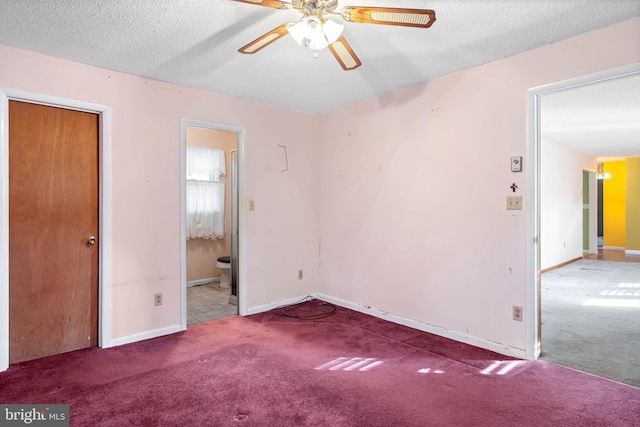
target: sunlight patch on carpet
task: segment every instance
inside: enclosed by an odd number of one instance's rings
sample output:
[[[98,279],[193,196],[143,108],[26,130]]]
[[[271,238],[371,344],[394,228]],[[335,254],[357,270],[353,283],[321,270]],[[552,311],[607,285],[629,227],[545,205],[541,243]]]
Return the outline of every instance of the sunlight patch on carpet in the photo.
[[[614,307],[640,308],[640,300],[626,299],[608,299],[590,298],[581,305],[586,306]]]
[[[488,367],[481,371],[481,374],[487,375],[492,374],[501,375],[505,375],[522,363],[522,361],[511,361],[507,363],[506,361],[496,361]]]
[[[603,291],[598,295],[605,296],[640,296],[640,291],[630,292],[632,291],[618,290],[606,290],[608,291]]]
[[[620,283],[618,286],[618,287],[623,288],[640,288],[640,283]]]
[[[613,287],[614,289],[605,290],[599,293],[599,295],[604,296],[629,296],[636,297],[640,296],[640,283],[619,283],[617,286]]]
[[[428,374],[428,373],[441,374],[445,373],[444,371],[437,369],[436,369],[432,371],[431,368],[423,368],[418,371],[419,373]]]
[[[337,371],[335,370],[352,371],[357,370],[363,372],[368,371],[384,363],[384,361],[373,358],[364,358],[356,357],[352,358],[344,357],[340,357],[315,368],[315,370],[330,370]]]

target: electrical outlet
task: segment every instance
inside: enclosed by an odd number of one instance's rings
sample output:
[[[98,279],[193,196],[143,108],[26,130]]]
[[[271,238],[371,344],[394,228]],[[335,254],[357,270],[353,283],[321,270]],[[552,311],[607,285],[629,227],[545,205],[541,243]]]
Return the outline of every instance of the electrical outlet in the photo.
[[[252,199],[250,199],[249,202],[249,211],[255,211],[255,201]]]
[[[298,280],[302,280],[303,278],[303,270],[301,269],[302,270],[298,270]]]
[[[157,293],[159,294],[154,294],[154,306],[158,306],[162,305],[162,293]]]
[[[523,311],[522,307],[517,306],[513,306],[513,320],[520,321],[524,320],[523,319]]]

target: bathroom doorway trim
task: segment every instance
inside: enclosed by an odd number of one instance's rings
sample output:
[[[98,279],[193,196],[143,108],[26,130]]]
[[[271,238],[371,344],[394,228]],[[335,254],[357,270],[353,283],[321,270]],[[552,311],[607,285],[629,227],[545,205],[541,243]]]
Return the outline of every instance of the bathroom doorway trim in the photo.
[[[235,125],[223,124],[186,118],[180,118],[180,228],[180,268],[181,294],[181,329],[187,329],[187,301],[186,258],[186,132],[189,127],[229,132],[236,134],[236,145],[239,155],[239,173],[240,181],[238,198],[239,202],[239,254],[238,287],[238,314],[247,315],[248,288],[247,283],[247,259],[246,255],[247,241],[247,213],[245,209],[246,205],[246,187],[247,183],[246,174],[246,153],[245,149],[246,129]]]

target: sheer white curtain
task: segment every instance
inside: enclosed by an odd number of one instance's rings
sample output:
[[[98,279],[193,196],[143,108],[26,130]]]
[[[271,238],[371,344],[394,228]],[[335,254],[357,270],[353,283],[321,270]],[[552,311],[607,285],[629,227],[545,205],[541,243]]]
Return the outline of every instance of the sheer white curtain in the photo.
[[[187,238],[218,239],[224,237],[225,228],[224,223],[225,212],[224,207],[224,183],[220,181],[220,176],[226,174],[224,151],[219,149],[204,147],[187,146],[186,153],[186,190]]]

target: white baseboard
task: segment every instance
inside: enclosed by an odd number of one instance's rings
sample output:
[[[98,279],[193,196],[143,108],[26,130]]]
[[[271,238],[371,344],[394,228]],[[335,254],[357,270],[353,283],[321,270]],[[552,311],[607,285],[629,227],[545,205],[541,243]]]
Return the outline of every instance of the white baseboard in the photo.
[[[609,246],[603,246],[602,249],[613,250],[625,250],[625,247]]]
[[[328,302],[382,319],[447,338],[499,353],[508,356],[522,359],[526,359],[526,350],[512,347],[486,340],[476,337],[418,321],[406,318],[386,312],[370,307],[350,302],[319,293],[311,295],[311,296]],[[249,308],[248,315],[260,313],[268,311],[278,307],[298,303],[304,300],[306,296],[279,301],[264,305]]]
[[[305,300],[308,296],[317,297],[314,295],[306,295],[302,296],[268,304],[265,305],[252,307],[248,308],[248,315],[256,314],[272,310],[272,309],[288,305],[299,303]]]
[[[625,250],[625,254],[636,255],[640,255],[640,250]]]
[[[148,339],[155,338],[166,335],[172,334],[178,332],[186,330],[180,326],[182,325],[177,325],[154,330],[148,331],[119,338],[110,340],[109,344],[102,347],[104,348],[113,347],[136,342]]]
[[[315,297],[322,300],[376,317],[419,330],[485,349],[504,355],[522,359],[526,359],[526,350],[508,346],[451,330],[406,318],[383,311],[374,308],[353,303],[322,294],[316,294]]]
[[[259,306],[250,307],[247,314],[250,315],[265,312],[275,308],[301,302],[310,296],[347,308],[395,323],[471,345],[511,357],[526,359],[526,350],[508,346],[426,323],[410,319],[370,307],[346,301],[323,294],[318,293],[311,295],[307,295]],[[166,335],[186,330],[179,325],[167,327],[110,340],[103,348],[113,347]]]
[[[216,277],[201,279],[190,281],[187,282],[187,287],[191,287],[209,283],[214,282],[219,282],[220,280],[220,276]]]

